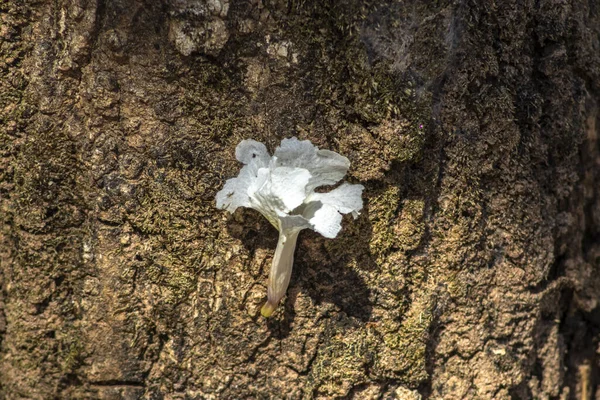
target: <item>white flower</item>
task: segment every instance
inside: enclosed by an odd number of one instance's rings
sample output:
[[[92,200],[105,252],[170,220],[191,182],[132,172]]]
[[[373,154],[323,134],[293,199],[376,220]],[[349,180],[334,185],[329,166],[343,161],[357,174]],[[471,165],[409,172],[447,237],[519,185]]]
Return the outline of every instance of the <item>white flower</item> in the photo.
[[[268,300],[260,312],[266,317],[270,316],[287,290],[292,270],[294,250],[299,232],[306,228],[312,229],[328,238],[335,238],[341,229],[342,214],[352,213],[355,219],[363,207],[362,196],[363,186],[344,183],[327,194],[314,192],[317,187],[336,184],[344,177],[350,165],[349,159],[329,150],[320,150],[308,140],[300,141],[294,137],[290,139],[284,139],[271,158],[264,144],[251,140],[244,140],[236,147],[236,158],[244,164],[238,176],[227,180],[222,190],[216,194],[216,203],[218,208],[227,210],[232,213],[239,207],[252,208],[262,213],[279,232],[279,239],[269,276],[268,289]]]

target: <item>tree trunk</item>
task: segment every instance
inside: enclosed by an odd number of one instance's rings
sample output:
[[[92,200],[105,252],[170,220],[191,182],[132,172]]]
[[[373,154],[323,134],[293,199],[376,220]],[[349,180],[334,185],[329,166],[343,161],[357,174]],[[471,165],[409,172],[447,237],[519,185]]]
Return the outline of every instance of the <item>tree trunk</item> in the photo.
[[[0,13],[0,399],[292,399],[315,398],[382,399],[600,399],[600,337],[600,3],[590,0],[422,1],[295,0],[1,0]],[[296,136],[347,156],[352,162],[348,180],[365,185],[365,208],[357,221],[345,218],[339,238],[327,239],[306,230],[300,234],[288,295],[270,320],[259,315],[278,232],[254,210],[237,211],[233,216],[215,208],[215,194],[240,168],[233,151],[245,137],[264,142],[271,151],[286,137]]]

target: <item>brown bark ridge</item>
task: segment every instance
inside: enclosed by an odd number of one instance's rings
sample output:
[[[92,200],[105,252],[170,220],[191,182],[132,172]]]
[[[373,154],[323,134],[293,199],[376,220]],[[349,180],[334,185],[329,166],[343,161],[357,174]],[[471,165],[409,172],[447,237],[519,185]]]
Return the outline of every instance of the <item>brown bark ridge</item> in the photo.
[[[600,124],[600,3],[594,0],[418,1],[295,0],[0,0],[0,398],[5,399],[584,399],[600,399],[600,266],[600,181],[598,136]],[[296,136],[345,155],[353,162],[348,180],[365,185],[365,209],[357,221],[345,220],[343,232],[333,241],[305,231],[300,235],[289,293],[271,320],[259,316],[278,233],[258,213],[247,209],[230,216],[214,207],[215,193],[240,169],[233,152],[240,139],[253,138],[274,149],[283,137]]]

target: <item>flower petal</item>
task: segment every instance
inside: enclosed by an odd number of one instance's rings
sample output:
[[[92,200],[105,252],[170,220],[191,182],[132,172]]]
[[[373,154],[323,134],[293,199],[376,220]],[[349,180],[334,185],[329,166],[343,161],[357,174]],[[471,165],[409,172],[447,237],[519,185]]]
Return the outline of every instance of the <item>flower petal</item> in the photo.
[[[241,162],[246,164],[240,171],[239,176],[227,180],[222,190],[217,193],[216,198],[216,206],[220,209],[225,209],[232,213],[239,207],[251,207],[250,200],[248,194],[248,188],[257,178],[258,169],[264,167],[268,166],[270,157],[264,144],[253,140],[243,140],[236,148],[236,158]]]
[[[287,214],[304,202],[303,201],[306,197],[306,187],[311,177],[310,171],[300,168],[278,167],[271,171],[271,181],[272,185],[271,190],[273,195],[279,197],[287,209],[284,210]]]
[[[280,146],[275,150],[276,164],[278,166],[294,167],[307,169],[312,176],[307,186],[307,191],[311,192],[317,187],[327,185],[333,185],[342,179],[350,166],[349,160],[345,157],[332,151],[324,150],[320,150],[308,140],[300,141],[294,137],[290,139],[283,139]]]
[[[361,209],[363,207],[362,194],[364,187],[360,185],[345,183],[328,193],[312,193],[306,200],[306,202],[312,202],[319,201],[325,204],[333,207],[342,214],[352,213],[353,217],[357,218]]]
[[[286,215],[301,204],[306,197],[306,186],[310,178],[310,174],[307,170],[299,168],[279,167],[274,169],[264,168],[259,168],[257,179],[249,186],[248,191],[251,207],[259,211],[274,225],[278,227],[278,218]]]
[[[313,226],[313,230],[314,230],[327,238],[335,238],[341,229],[342,215],[338,212],[336,208],[330,205],[320,203],[316,203],[322,205],[316,209],[311,219],[310,217],[310,222]]]
[[[240,171],[238,177],[232,178],[227,180],[222,190],[217,193],[216,198],[216,206],[220,209],[225,209],[231,213],[235,212],[238,207],[251,207],[251,203],[248,194],[248,189],[253,182],[257,180],[257,173],[258,167],[254,162],[248,165],[245,165]]]
[[[270,156],[265,145],[262,143],[249,139],[241,141],[236,148],[236,156],[237,160],[247,165],[254,164],[260,167],[265,167],[269,164]]]
[[[248,194],[248,186],[250,185],[251,181],[247,179],[243,179],[240,172],[240,176],[227,180],[222,190],[219,191],[216,196],[216,206],[220,209],[225,209],[233,214],[238,207],[250,207],[250,200]]]
[[[306,205],[299,209],[304,217],[313,225],[313,229],[328,238],[335,238],[341,229],[342,214],[352,213],[355,219],[357,217],[363,205],[361,194],[364,189],[362,185],[345,184],[328,193],[313,193],[309,195],[305,201]]]

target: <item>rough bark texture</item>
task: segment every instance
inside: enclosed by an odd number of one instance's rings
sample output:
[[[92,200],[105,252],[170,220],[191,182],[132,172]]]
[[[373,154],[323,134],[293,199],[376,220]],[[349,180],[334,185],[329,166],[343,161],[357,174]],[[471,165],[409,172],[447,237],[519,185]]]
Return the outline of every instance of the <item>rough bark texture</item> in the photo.
[[[46,1],[2,0],[0,8],[0,398],[201,399],[287,398],[600,399],[600,273],[600,4],[594,0],[419,1],[295,0],[62,0]],[[278,236],[266,220],[251,210],[230,216],[214,207],[215,192],[240,169],[233,151],[243,137],[263,141],[272,150],[283,137],[296,136],[351,158],[350,181],[365,184],[365,210],[357,221],[345,220],[343,233],[333,241],[309,232],[301,233],[288,297],[272,319],[264,320],[258,312],[265,298],[267,274]]]

